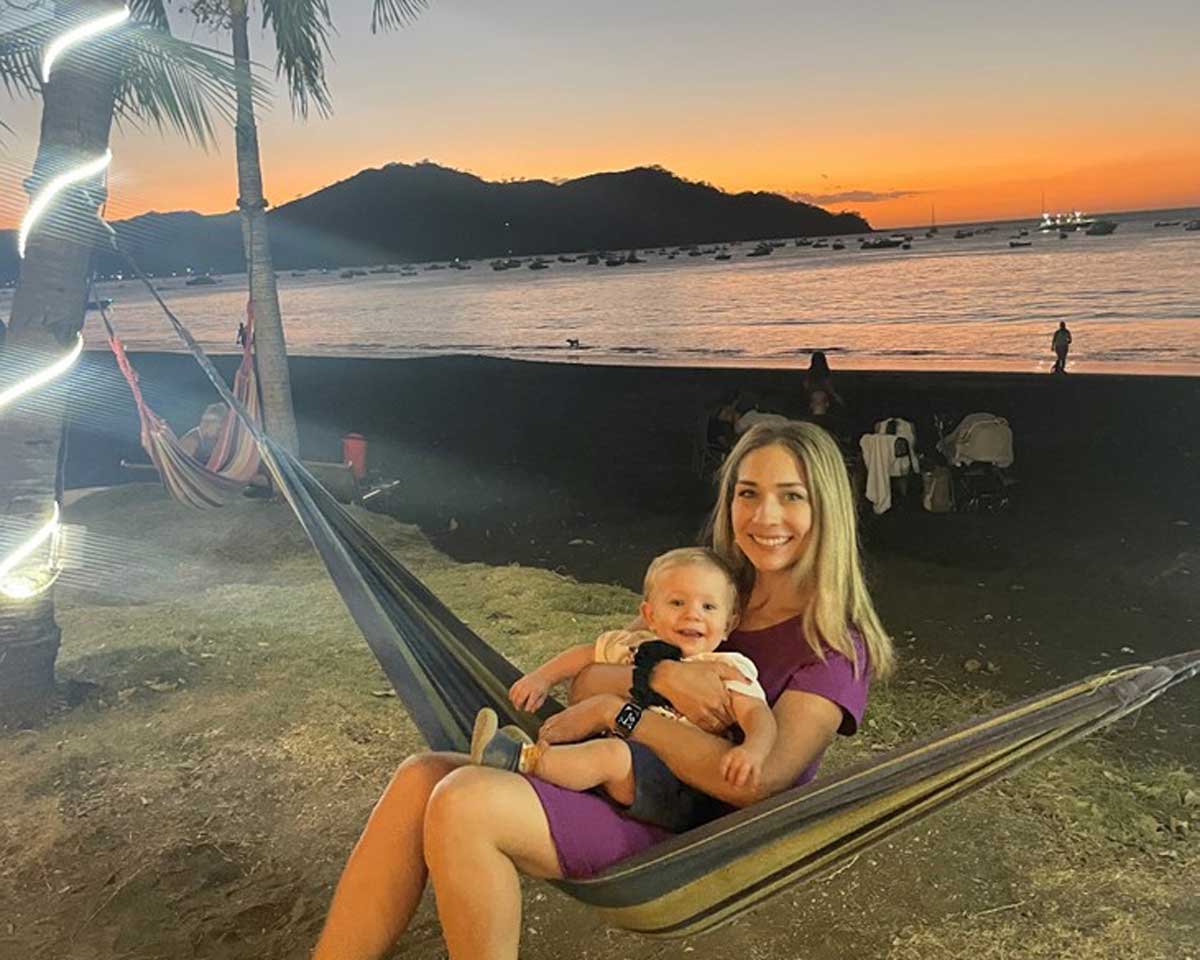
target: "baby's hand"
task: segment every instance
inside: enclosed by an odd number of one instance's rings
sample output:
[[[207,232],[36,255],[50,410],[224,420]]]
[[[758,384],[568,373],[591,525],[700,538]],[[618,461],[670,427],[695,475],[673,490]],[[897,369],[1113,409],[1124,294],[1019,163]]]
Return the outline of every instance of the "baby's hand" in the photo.
[[[513,684],[509,691],[509,698],[514,706],[527,712],[535,712],[545,701],[548,695],[549,685],[535,671],[524,676]]]
[[[743,745],[732,748],[723,757],[721,763],[721,774],[726,781],[738,787],[758,787],[765,758],[760,752],[749,749]]]

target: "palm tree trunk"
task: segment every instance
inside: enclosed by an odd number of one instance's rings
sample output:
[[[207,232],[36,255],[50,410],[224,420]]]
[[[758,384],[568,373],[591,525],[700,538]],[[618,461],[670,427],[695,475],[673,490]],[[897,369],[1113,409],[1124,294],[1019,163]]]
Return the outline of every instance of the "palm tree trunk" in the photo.
[[[291,452],[298,453],[299,444],[291,393],[287,353],[265,211],[268,204],[263,196],[261,164],[253,104],[247,21],[246,0],[231,0],[230,7],[237,96],[236,151],[239,193],[238,205],[241,212],[244,247],[249,277],[251,303],[254,313],[255,348],[265,427],[274,439]]]
[[[53,205],[29,239],[6,333],[0,323],[0,383],[8,384],[62,356],[83,326],[90,256],[99,235],[96,210],[101,191],[94,183],[88,191],[76,189]],[[67,390],[61,386],[41,390],[0,412],[0,521],[10,546],[15,530],[30,533],[50,517],[59,487],[59,458]],[[66,54],[43,89],[43,108],[38,152],[28,187],[32,195],[50,176],[101,155],[108,147],[117,79],[111,56],[82,58]],[[0,592],[0,723],[37,716],[52,694],[60,631],[55,619],[53,590],[47,590],[33,599],[13,601]],[[113,0],[81,0],[73,4],[58,4],[72,15],[96,16],[114,8]]]

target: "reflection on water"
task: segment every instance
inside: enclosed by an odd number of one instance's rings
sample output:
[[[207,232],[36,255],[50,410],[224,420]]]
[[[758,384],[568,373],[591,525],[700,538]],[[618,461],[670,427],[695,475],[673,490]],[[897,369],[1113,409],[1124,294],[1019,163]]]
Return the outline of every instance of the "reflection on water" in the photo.
[[[336,271],[279,276],[289,347],[295,354],[389,356],[466,352],[537,359],[577,359],[583,362],[779,366],[806,364],[809,350],[826,349],[842,367],[1035,370],[1049,368],[1052,330],[1064,319],[1074,332],[1074,369],[1200,373],[1200,233],[1153,228],[1154,214],[1115,216],[1122,226],[1110,237],[1032,235],[1032,248],[1008,248],[1010,226],[960,241],[947,231],[929,241],[918,235],[910,250],[859,251],[854,241],[843,251],[786,246],[769,257],[747,258],[751,243],[735,247],[730,262],[682,255],[675,260],[643,251],[647,263],[613,268],[554,262],[550,269],[493,271],[485,261],[468,270],[420,271],[410,278],[390,273],[343,281]],[[166,298],[206,347],[231,351],[244,304],[244,277],[226,277],[218,287],[186,288],[180,278],[160,281]],[[176,344],[147,294],[131,282],[102,285],[96,295],[114,298],[117,328],[136,349],[176,349]],[[104,346],[99,329],[89,320],[88,346]],[[579,349],[567,349],[566,338],[578,339]]]

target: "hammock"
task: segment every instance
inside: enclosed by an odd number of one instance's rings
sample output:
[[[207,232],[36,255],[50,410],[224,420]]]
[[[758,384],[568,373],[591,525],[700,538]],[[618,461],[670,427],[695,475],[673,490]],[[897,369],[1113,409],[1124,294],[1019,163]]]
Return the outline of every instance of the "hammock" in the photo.
[[[148,406],[141,392],[138,375],[130,362],[123,344],[114,331],[106,311],[102,307],[101,312],[110,346],[118,366],[128,383],[136,405],[141,425],[141,442],[170,495],[184,504],[198,508],[221,506],[240,498],[243,490],[260,469],[259,453],[253,432],[245,426],[234,407],[227,408],[216,444],[206,461],[200,461],[186,451],[168,424]],[[235,375],[233,394],[256,429],[262,427],[256,371],[252,349],[253,337],[253,313],[249,309],[241,363]]]
[[[692,936],[730,920],[788,885],[826,871],[905,826],[1001,776],[1005,776],[1135,711],[1179,682],[1200,675],[1200,649],[1080,681],[1028,699],[817,782],[788,791],[666,841],[589,879],[554,881],[562,891],[598,910],[611,924],[652,937]],[[266,439],[264,459],[317,550],[356,623],[427,741],[435,749],[466,751],[476,710],[486,704],[533,735],[542,721],[562,707],[549,700],[535,716],[517,711],[507,699],[507,688],[522,673],[473,633],[347,513],[291,455]]]
[[[563,892],[597,909],[611,924],[654,937],[688,937],[727,922],[788,885],[826,871],[929,813],[1084,737],[1135,711],[1178,683],[1200,674],[1200,649],[1146,664],[1123,668],[1037,696],[817,782],[791,790],[670,839],[589,879],[555,881]],[[507,700],[507,689],[521,672],[479,638],[339,505],[297,459],[266,436],[233,395],[194,339],[160,299],[168,318],[226,402],[256,438],[261,459],[298,518],[379,663],[431,748],[466,751],[476,710],[486,705],[531,734],[561,706],[549,700],[535,715],[518,712]]]

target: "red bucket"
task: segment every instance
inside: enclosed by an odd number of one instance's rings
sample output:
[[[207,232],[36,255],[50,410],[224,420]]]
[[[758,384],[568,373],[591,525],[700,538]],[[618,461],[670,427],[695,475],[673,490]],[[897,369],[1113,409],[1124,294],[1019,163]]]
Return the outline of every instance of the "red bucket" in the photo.
[[[365,477],[367,462],[367,440],[359,433],[348,433],[342,437],[343,462],[351,466],[353,474],[359,481]]]

